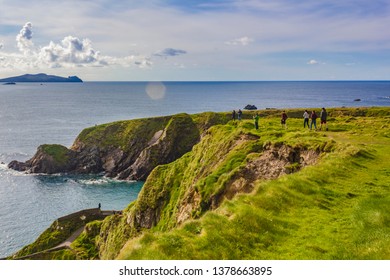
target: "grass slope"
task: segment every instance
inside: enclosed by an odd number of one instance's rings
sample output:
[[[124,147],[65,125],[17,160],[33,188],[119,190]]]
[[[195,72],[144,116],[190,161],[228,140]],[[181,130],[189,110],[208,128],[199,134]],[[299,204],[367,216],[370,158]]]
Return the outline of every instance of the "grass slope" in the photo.
[[[328,131],[309,131],[303,129],[301,119],[288,118],[288,130],[281,129],[277,114],[261,118],[259,131],[254,131],[252,121],[246,120],[213,127],[210,131],[210,140],[204,139],[187,155],[171,164],[160,167],[163,177],[151,177],[154,181],[152,193],[165,188],[157,186],[165,180],[171,183],[163,186],[176,189],[170,197],[180,197],[183,190],[178,187],[191,181],[207,197],[216,192],[232,173],[240,168],[249,158],[259,156],[254,141],[247,145],[233,147],[227,143],[242,133],[260,136],[257,145],[261,146],[268,142],[300,146],[330,152],[324,154],[316,165],[307,167],[296,173],[283,176],[275,180],[258,180],[251,194],[241,194],[223,202],[220,207],[193,217],[183,224],[175,227],[173,214],[179,205],[171,199],[163,212],[162,218],[156,227],[145,231],[137,237],[128,240],[118,256],[119,259],[390,259],[390,132],[388,123],[390,114],[390,108],[364,109],[341,109],[332,111]],[[206,150],[206,141],[216,147]],[[218,152],[227,150],[229,154],[223,157]],[[201,165],[212,168],[202,173]],[[290,111],[289,115],[298,115],[299,111]]]

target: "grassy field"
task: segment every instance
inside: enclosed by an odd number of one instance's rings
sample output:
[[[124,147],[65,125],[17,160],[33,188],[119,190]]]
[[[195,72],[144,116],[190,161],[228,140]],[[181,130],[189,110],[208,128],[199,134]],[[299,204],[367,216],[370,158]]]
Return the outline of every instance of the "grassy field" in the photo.
[[[190,219],[178,227],[165,228],[160,226],[145,231],[137,237],[129,240],[119,254],[118,259],[390,259],[390,131],[389,127],[390,111],[387,107],[362,114],[346,114],[341,110],[332,112],[329,122],[329,131],[311,131],[303,128],[303,120],[299,118],[288,118],[286,130],[281,127],[279,117],[265,116],[261,118],[259,131],[254,130],[252,120],[231,121],[227,124],[214,127],[214,134],[228,138],[236,131],[259,136],[258,144],[282,142],[291,145],[297,145],[323,151],[317,163],[292,174],[284,175],[275,180],[257,180],[252,193],[236,195],[232,200],[225,199],[219,207],[213,210],[207,211],[198,218]],[[249,158],[258,155],[254,150],[248,149],[244,158],[236,159],[240,154],[239,150],[227,157],[223,168],[215,171],[220,175],[233,169]],[[196,154],[190,154],[186,160],[189,167]],[[219,149],[223,149],[224,143],[220,140]],[[179,166],[180,160],[170,164]],[[209,160],[205,154],[205,161]]]

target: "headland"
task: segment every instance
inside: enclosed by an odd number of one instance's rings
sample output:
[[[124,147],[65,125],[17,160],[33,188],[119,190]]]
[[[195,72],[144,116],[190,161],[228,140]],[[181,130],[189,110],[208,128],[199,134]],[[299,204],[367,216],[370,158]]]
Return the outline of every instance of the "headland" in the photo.
[[[146,180],[137,200],[130,204],[119,214],[112,215],[87,223],[83,232],[66,248],[45,254],[44,259],[389,259],[390,253],[390,194],[390,134],[389,129],[390,107],[374,108],[332,108],[328,110],[327,130],[303,128],[303,109],[288,109],[286,126],[281,125],[281,110],[244,111],[241,120],[233,120],[230,112],[224,113],[210,112],[192,115],[187,114],[116,122],[83,129],[70,148],[57,145],[41,145],[34,157],[25,163],[13,162],[9,167],[31,173],[54,173],[63,172],[86,173],[103,172],[108,176],[126,180]],[[40,240],[48,240],[41,236],[33,243],[15,254],[15,259],[36,253],[35,249],[44,250],[60,244],[52,244],[48,247]],[[260,116],[259,129],[255,129],[253,117],[256,113]],[[59,235],[62,227],[52,234]]]
[[[76,76],[62,77],[53,75],[49,75],[42,73],[38,73],[40,74],[28,74],[0,79],[0,82],[10,84],[20,83],[27,82],[48,83],[51,82],[69,82],[74,83],[74,82],[78,83],[83,82],[81,79]]]

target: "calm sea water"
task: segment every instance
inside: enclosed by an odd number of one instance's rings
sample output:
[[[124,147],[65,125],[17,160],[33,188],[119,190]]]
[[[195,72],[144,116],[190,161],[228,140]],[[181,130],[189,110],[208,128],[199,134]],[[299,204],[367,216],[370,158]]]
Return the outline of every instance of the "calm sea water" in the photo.
[[[228,111],[241,108],[248,104],[255,104],[259,109],[268,108],[288,108],[358,106],[390,106],[390,82],[175,82],[157,83],[135,82],[86,82],[81,84],[45,84],[31,83],[11,85],[0,85],[0,163],[0,230],[0,258],[9,255],[35,240],[56,218],[82,209],[96,207],[100,201],[103,209],[122,209],[137,197],[143,183],[120,182],[103,178],[87,176],[76,176],[70,177],[60,176],[26,175],[7,169],[6,165],[12,160],[27,160],[34,154],[38,146],[45,143],[56,143],[70,146],[75,138],[82,129],[97,124],[120,120],[173,114],[182,112],[193,113],[208,111]],[[358,97],[361,101],[355,102]]]

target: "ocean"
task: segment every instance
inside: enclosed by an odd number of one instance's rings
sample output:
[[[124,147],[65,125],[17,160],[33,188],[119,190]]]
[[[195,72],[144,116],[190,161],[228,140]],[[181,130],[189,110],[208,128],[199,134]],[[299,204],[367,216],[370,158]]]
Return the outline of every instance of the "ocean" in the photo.
[[[55,143],[70,146],[82,129],[98,124],[121,120],[174,114],[183,112],[196,113],[207,111],[228,111],[241,109],[248,104],[256,105],[258,109],[273,108],[302,108],[380,106],[390,106],[390,81],[345,81],[325,82],[317,82],[121,82],[47,83],[21,83],[14,85],[0,85],[0,257],[8,256],[33,241],[57,218],[82,209],[97,207],[99,202],[105,210],[121,210],[136,198],[142,186],[142,182],[124,182],[97,176],[29,175],[9,170],[6,165],[12,160],[26,160],[32,157],[39,145]]]

